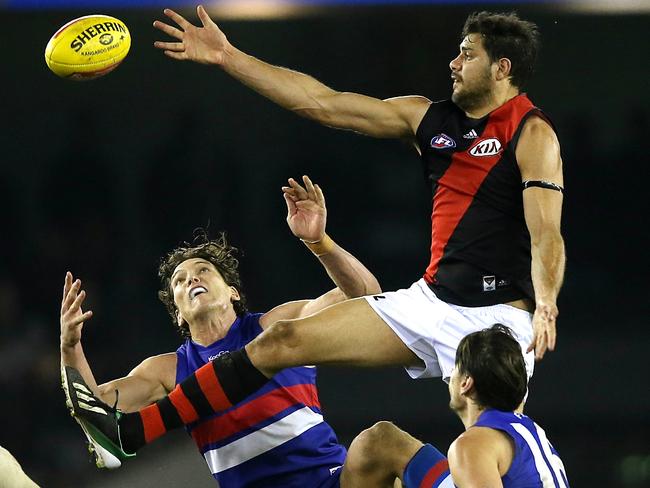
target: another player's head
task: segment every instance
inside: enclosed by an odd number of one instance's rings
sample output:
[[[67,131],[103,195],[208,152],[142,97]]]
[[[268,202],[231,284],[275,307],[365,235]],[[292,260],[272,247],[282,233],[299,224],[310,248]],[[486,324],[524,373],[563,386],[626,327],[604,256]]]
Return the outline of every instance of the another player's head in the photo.
[[[452,71],[453,84],[452,101],[466,112],[482,107],[495,95],[498,88],[513,88],[520,92],[533,73],[540,42],[537,26],[533,23],[520,19],[516,13],[501,13],[480,12],[469,15],[463,28],[459,55],[449,63]]]
[[[449,383],[450,399],[450,407],[459,414],[472,402],[481,409],[490,408],[505,411],[515,411],[524,399],[527,389],[527,374],[521,347],[508,328],[500,324],[496,324],[490,328],[470,334],[463,338],[459,344],[456,355],[455,367]]]
[[[159,275],[162,287],[158,295],[183,336],[190,337],[188,321],[200,314],[211,313],[226,313],[232,308],[237,316],[242,315],[247,311],[238,270],[239,263],[236,257],[237,249],[228,244],[224,233],[214,240],[209,239],[206,232],[201,232],[195,239],[193,244],[186,243],[174,249],[162,259],[159,269]],[[202,289],[196,288],[199,283]]]

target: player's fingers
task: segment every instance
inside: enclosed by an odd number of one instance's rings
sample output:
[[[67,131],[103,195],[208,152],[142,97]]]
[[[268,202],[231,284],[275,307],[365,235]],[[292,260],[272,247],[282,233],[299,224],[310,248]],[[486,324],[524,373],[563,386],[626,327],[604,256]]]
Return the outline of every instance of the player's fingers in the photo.
[[[184,35],[184,32],[175,27],[160,21],[155,20],[153,24],[154,28],[159,30],[172,37],[182,40]]]
[[[92,317],[93,313],[92,311],[88,311],[76,317],[75,317],[70,321],[68,325],[71,327],[75,327],[88,320]]]
[[[556,342],[556,324],[555,320],[551,320],[548,325],[548,349],[551,351],[555,350]]]
[[[168,51],[179,52],[185,52],[185,46],[183,42],[167,42],[157,41],[153,44],[156,48]]]
[[[292,198],[286,193],[284,193],[283,196],[287,206],[288,217],[295,214],[296,212],[296,205]]]
[[[71,305],[69,309],[69,311],[73,312],[79,309],[81,306],[86,296],[85,290],[81,290]]]
[[[314,185],[316,191],[317,201],[320,205],[324,207],[326,206],[325,202],[325,198],[321,188],[320,188],[318,184]]]
[[[316,200],[317,197],[313,182],[311,180],[307,175],[303,175],[303,180],[306,189],[311,200]]]
[[[186,60],[185,52],[176,52],[168,50],[164,50],[166,51],[163,51],[165,55],[173,59],[182,61]]]
[[[80,284],[80,280],[76,279],[72,284],[69,289],[68,293],[62,305],[62,312],[67,311],[76,298]]]
[[[198,5],[197,8],[197,14],[203,26],[206,27],[210,25],[215,25],[203,6],[204,5]]]
[[[62,301],[62,305],[66,298],[70,288],[72,284],[72,274],[68,271],[67,271],[64,279],[64,283]]]
[[[179,14],[174,11],[170,9],[164,9],[163,13],[177,24],[184,30],[185,30],[189,27],[193,25]]]
[[[536,336],[534,335],[532,340],[529,344],[526,350],[526,353],[531,353],[529,352],[534,351],[536,345],[537,339],[536,341]]]
[[[307,191],[295,180],[291,177],[288,181],[290,186],[294,189],[294,193],[298,198],[303,199],[307,199],[308,197]]]
[[[540,333],[538,337],[537,343],[535,349],[536,360],[541,360],[546,352],[547,346],[547,335],[545,330],[544,332]]]

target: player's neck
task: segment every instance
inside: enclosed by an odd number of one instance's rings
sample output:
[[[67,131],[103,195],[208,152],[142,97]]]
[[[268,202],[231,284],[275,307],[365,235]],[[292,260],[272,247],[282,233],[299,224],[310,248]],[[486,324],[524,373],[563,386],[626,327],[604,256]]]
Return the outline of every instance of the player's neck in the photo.
[[[472,401],[469,401],[464,409],[458,412],[458,414],[466,430],[475,424],[480,416],[485,410]]]
[[[475,119],[481,119],[493,111],[505,104],[513,98],[520,94],[519,89],[508,84],[507,86],[495,88],[491,96],[487,99],[485,103],[480,106],[465,112],[467,117]]]
[[[190,333],[194,342],[203,346],[207,346],[220,339],[224,338],[237,318],[236,314],[233,309],[229,309],[226,313],[222,314],[210,313],[196,317],[189,323]]]

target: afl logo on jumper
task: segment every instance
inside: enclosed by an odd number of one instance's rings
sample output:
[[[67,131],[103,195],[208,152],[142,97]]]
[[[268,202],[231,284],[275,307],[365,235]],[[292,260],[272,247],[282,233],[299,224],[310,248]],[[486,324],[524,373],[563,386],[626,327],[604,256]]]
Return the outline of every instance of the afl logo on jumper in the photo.
[[[432,148],[437,149],[441,149],[452,148],[456,147],[456,142],[450,137],[443,133],[442,133],[433,137],[430,144]]]
[[[487,139],[481,140],[474,145],[469,151],[469,154],[473,156],[478,157],[490,156],[498,154],[501,150],[502,146],[499,140],[495,138],[489,138]]]

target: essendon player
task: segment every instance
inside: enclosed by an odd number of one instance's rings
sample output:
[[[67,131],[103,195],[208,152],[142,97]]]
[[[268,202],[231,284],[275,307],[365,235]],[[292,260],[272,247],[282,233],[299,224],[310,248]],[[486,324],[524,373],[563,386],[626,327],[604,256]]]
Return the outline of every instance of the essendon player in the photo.
[[[153,24],[178,42],[155,42],[171,58],[217,65],[232,76],[282,106],[326,125],[356,131],[370,136],[411,140],[419,150],[432,186],[432,221],[431,260],[423,277],[407,289],[346,301],[303,319],[278,321],[239,351],[220,357],[205,366],[217,380],[201,385],[215,411],[232,407],[265,384],[268,378],[284,368],[309,364],[344,364],[362,366],[405,365],[412,377],[450,377],[459,341],[468,334],[500,322],[511,329],[525,354],[527,374],[532,375],[535,356],[539,359],[556,344],[557,297],[563,278],[565,255],[560,229],[563,183],[559,143],[548,118],[520,91],[532,73],[538,49],[537,26],[512,14],[475,13],[466,20],[459,55],[450,62],[453,89],[451,100],[435,103],[418,95],[381,100],[331,89],[307,75],[265,63],[234,48],[202,7],[197,7],[202,26],[197,28],[171,9],[164,13],[179,25],[179,29],[158,21]],[[134,449],[160,435],[165,431],[149,420],[174,407],[167,398],[138,413],[119,417],[122,440]],[[328,242],[312,243],[313,250],[320,255],[330,252]],[[165,430],[180,425],[179,420],[166,419]],[[108,432],[102,418],[87,419]]]

